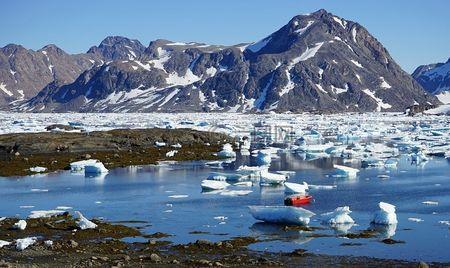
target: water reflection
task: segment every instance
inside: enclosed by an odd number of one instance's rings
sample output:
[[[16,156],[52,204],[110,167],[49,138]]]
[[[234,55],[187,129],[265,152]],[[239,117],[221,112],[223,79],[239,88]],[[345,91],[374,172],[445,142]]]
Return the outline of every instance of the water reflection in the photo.
[[[312,236],[313,232],[306,230],[302,230],[294,229],[297,227],[287,228],[283,225],[272,224],[261,222],[257,222],[250,227],[251,235],[261,237],[265,239],[272,239],[282,241],[292,242],[296,244],[305,244],[314,239]]]

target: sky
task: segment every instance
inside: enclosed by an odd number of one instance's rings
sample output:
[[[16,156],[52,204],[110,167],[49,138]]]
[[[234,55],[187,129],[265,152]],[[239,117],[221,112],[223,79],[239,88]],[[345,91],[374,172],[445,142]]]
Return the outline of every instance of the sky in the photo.
[[[450,1],[446,0],[264,0],[160,0],[79,0],[75,1],[51,0],[3,0],[0,18],[0,47],[13,43],[36,50],[48,44],[55,44],[69,53],[85,53],[91,46],[99,44],[106,36],[119,35],[139,40],[146,46],[153,40],[160,38],[182,42],[196,41],[211,44],[230,45],[240,43],[257,41],[285,25],[294,15],[310,13],[322,8],[348,20],[356,21],[365,27],[386,47],[393,57],[406,71],[411,72],[419,65],[446,61],[450,56]]]

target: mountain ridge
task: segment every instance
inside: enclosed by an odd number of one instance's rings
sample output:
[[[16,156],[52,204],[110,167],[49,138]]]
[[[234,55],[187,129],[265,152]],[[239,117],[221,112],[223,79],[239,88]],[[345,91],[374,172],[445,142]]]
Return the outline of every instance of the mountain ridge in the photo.
[[[46,84],[41,92],[31,99],[13,105],[13,109],[19,111],[48,111],[58,112],[71,111],[94,112],[223,111],[257,112],[261,111],[296,112],[331,112],[402,111],[413,104],[440,103],[437,99],[424,92],[421,86],[394,61],[382,44],[361,25],[336,16],[322,9],[311,14],[296,16],[278,30],[255,43],[230,46],[208,45],[193,42],[189,43],[174,42],[161,39],[150,42],[149,47],[144,47],[139,41],[117,36],[106,37],[98,46],[91,47],[85,55],[95,58],[94,62],[70,82],[64,80]]]

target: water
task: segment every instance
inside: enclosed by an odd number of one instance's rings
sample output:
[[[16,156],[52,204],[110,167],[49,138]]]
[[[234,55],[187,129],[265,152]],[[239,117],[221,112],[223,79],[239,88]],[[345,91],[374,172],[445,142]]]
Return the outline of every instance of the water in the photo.
[[[286,231],[278,226],[256,222],[248,212],[247,205],[283,205],[284,187],[262,187],[255,185],[250,188],[253,192],[246,196],[235,197],[201,193],[200,182],[213,170],[198,162],[182,163],[158,166],[132,167],[112,170],[105,178],[90,178],[65,172],[34,176],[0,179],[0,216],[14,216],[25,217],[33,210],[43,210],[54,209],[58,206],[67,206],[82,212],[89,218],[99,217],[109,221],[144,221],[129,224],[142,227],[145,233],[162,232],[173,234],[168,239],[176,243],[186,243],[201,238],[217,241],[237,236],[256,236],[265,241],[250,246],[253,250],[288,251],[300,248],[316,253],[339,255],[352,255],[411,260],[436,261],[450,262],[450,228],[438,221],[450,220],[450,162],[442,158],[434,158],[423,166],[411,165],[406,158],[401,158],[397,169],[362,169],[357,178],[352,180],[332,177],[332,163],[342,163],[342,159],[320,159],[306,162],[295,154],[283,154],[271,166],[271,170],[293,170],[297,173],[288,181],[315,184],[338,185],[336,190],[311,190],[310,194],[314,196],[315,202],[305,207],[318,214],[334,210],[338,206],[349,205],[352,211],[351,215],[357,224],[351,227],[350,232],[367,229],[372,215],[380,201],[396,204],[399,223],[394,230],[379,230],[383,233],[395,233],[391,238],[406,242],[400,244],[388,245],[379,241],[387,236],[365,239],[345,239],[335,235],[341,231],[320,224],[317,217],[313,217],[310,225],[325,228],[314,232],[324,237],[308,237],[311,233],[296,231]],[[230,166],[251,161],[247,156]],[[422,201],[436,201],[439,205],[425,205]],[[359,243],[362,245],[342,246],[341,243]],[[388,179],[379,178],[380,173],[390,175]],[[407,218],[421,218],[423,222],[411,221]],[[174,195],[188,195],[184,198],[170,198]],[[250,189],[244,187],[231,187],[236,189]]]

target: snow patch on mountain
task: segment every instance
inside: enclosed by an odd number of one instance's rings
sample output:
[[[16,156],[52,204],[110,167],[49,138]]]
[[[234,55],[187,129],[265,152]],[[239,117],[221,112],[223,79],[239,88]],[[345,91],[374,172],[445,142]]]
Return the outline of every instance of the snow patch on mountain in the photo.
[[[390,104],[386,103],[383,102],[383,100],[375,96],[375,92],[374,92],[369,89],[364,89],[363,92],[369,96],[377,102],[377,106],[376,111],[379,112],[382,110],[380,109],[388,109],[392,107]]]
[[[270,36],[269,36],[251,45],[247,46],[246,50],[247,49],[248,49],[254,53],[256,53],[260,51],[262,49],[271,41],[272,37]]]

